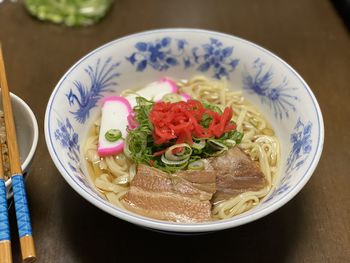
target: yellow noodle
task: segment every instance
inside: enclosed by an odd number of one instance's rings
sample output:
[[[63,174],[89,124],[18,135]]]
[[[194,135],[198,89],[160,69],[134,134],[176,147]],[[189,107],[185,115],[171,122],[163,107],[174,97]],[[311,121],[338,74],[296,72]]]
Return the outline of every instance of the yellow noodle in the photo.
[[[93,180],[95,185],[101,192],[105,194],[106,198],[112,203],[120,207],[121,207],[121,203],[116,200],[121,198],[129,189],[130,176],[131,174],[129,171],[132,166],[123,153],[114,156],[110,156],[103,158],[98,156],[97,152],[98,138],[99,127],[100,123],[100,119],[94,123],[94,127],[91,129],[91,133],[88,137],[85,144],[84,150],[84,154],[85,158],[93,171]]]

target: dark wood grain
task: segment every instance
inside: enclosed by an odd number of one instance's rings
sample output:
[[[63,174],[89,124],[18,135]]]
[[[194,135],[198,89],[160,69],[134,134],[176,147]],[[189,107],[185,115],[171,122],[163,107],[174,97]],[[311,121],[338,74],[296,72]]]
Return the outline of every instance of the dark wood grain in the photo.
[[[140,1],[132,0],[115,0],[112,10],[103,21],[91,27],[71,28],[37,21],[28,15],[20,2],[15,3],[7,2],[0,4],[0,39],[6,51],[5,57],[7,64],[8,81],[12,91],[21,97],[31,106],[39,122],[40,138],[32,172],[27,181],[27,189],[39,262],[147,262],[350,262],[350,135],[350,42],[349,33],[329,1],[323,0],[290,1],[258,0],[239,1],[225,0],[202,1],[180,0],[175,1],[165,0]],[[299,72],[310,86],[319,101],[325,119],[325,142],[323,154],[314,175],[302,191],[285,206],[261,220],[236,228],[207,235],[195,236],[170,236],[143,229],[117,219],[92,206],[71,189],[61,176],[51,160],[44,141],[43,123],[46,104],[50,94],[61,76],[72,64],[89,51],[109,41],[128,34],[151,29],[169,27],[193,27],[220,31],[245,38],[265,47],[283,58]],[[13,239],[14,262],[21,262],[18,241]],[[11,209],[12,227],[15,234],[14,211]]]

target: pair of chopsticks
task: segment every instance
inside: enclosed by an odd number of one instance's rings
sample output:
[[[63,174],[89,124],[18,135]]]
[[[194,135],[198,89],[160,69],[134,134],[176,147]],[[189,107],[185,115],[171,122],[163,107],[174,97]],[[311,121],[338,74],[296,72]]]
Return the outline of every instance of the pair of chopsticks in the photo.
[[[5,125],[6,134],[12,183],[17,222],[22,258],[24,262],[34,262],[36,258],[30,218],[24,182],[18,148],[14,121],[10,97],[10,93],[8,88],[3,55],[0,42],[0,79]],[[12,263],[12,258],[9,223],[5,184],[4,179],[4,174],[2,164],[2,159],[0,156],[0,238],[0,263]]]

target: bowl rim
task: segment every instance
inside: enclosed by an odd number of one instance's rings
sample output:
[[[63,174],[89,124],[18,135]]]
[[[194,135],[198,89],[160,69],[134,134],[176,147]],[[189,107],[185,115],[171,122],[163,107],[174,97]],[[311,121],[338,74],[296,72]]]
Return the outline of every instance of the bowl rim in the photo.
[[[25,171],[31,162],[34,156],[37,147],[39,134],[37,120],[33,112],[26,102],[14,93],[10,92],[10,95],[11,99],[15,100],[19,105],[21,105],[29,115],[33,128],[33,140],[28,153],[24,161],[22,162],[21,167],[22,171]],[[12,183],[11,178],[9,178],[5,183],[6,187],[9,187]]]
[[[232,35],[215,31],[191,28],[164,28],[160,29],[150,30],[132,34],[113,40],[91,51],[80,59],[68,69],[58,82],[51,94],[48,102],[45,114],[45,123],[44,127],[46,144],[52,159],[58,170],[72,188],[88,201],[104,211],[116,217],[137,225],[141,225],[148,228],[173,232],[204,232],[221,230],[238,226],[254,221],[267,215],[273,212],[281,207],[294,197],[305,185],[308,182],[317,166],[322,153],[324,141],[324,124],[321,110],[317,101],[312,91],[303,78],[285,61],[270,51],[259,45],[239,37]],[[286,194],[268,206],[255,212],[254,214],[227,219],[216,221],[191,224],[183,224],[157,220],[145,217],[119,208],[108,203],[102,202],[89,192],[79,186],[65,169],[53,147],[52,140],[49,127],[51,107],[58,91],[69,74],[84,61],[91,56],[108,47],[129,39],[141,37],[147,35],[163,33],[168,33],[180,32],[191,32],[205,34],[236,40],[261,51],[272,57],[281,63],[298,79],[309,95],[316,112],[318,125],[318,136],[315,154],[303,176],[299,180]]]

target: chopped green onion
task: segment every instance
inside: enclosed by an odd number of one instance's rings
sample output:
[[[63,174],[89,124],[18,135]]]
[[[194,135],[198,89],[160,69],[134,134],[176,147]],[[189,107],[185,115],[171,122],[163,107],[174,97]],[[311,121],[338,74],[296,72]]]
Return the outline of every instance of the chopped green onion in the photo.
[[[218,141],[219,140],[209,139],[207,142],[207,143],[209,147],[205,148],[208,150],[204,153],[208,156],[216,156],[220,155],[229,149],[228,148],[225,144],[224,144]]]
[[[181,165],[186,163],[187,164],[189,157],[188,157],[185,159],[176,161],[167,159],[164,154],[161,157],[161,161],[166,164],[169,165],[178,166],[176,165]]]
[[[112,129],[108,130],[105,134],[105,138],[110,142],[114,142],[118,140],[122,137],[122,134],[120,130],[116,129]]]
[[[224,113],[223,112],[223,110],[217,105],[206,102],[204,102],[202,103],[205,108],[212,110],[220,114]]]
[[[236,145],[236,141],[231,139],[228,139],[224,141],[224,144],[228,146],[229,147],[234,147]]]
[[[192,143],[192,148],[199,150],[201,150],[205,147],[206,143],[205,140],[201,140],[198,142],[194,141],[193,145]]]
[[[219,150],[226,149],[226,150],[228,149],[226,145],[217,141],[218,140],[210,139],[209,139],[207,143],[208,143],[208,145],[212,147],[214,149]]]
[[[189,170],[203,170],[205,165],[204,164],[203,160],[200,159],[200,160],[195,161],[189,164],[188,167]]]
[[[191,155],[189,161],[189,163],[191,163],[201,159],[201,156],[197,155]]]
[[[242,141],[244,134],[240,132],[236,131],[233,131],[233,135],[229,138],[231,139],[235,141],[236,141],[237,145],[238,144]]]
[[[212,153],[208,154],[208,156],[214,156],[212,157],[218,156],[222,154],[228,150],[228,148],[224,148],[220,150]]]
[[[172,173],[177,172],[179,170],[185,169],[188,163],[186,162],[182,163],[184,164],[176,165],[165,165],[164,167],[160,166],[157,167],[161,169],[164,171]]]
[[[164,156],[167,160],[172,161],[181,161],[190,157],[192,153],[192,149],[191,148],[188,144],[184,143],[180,144],[177,144],[170,147],[165,151]],[[177,153],[174,154],[173,151],[178,148],[182,148],[181,152]]]

